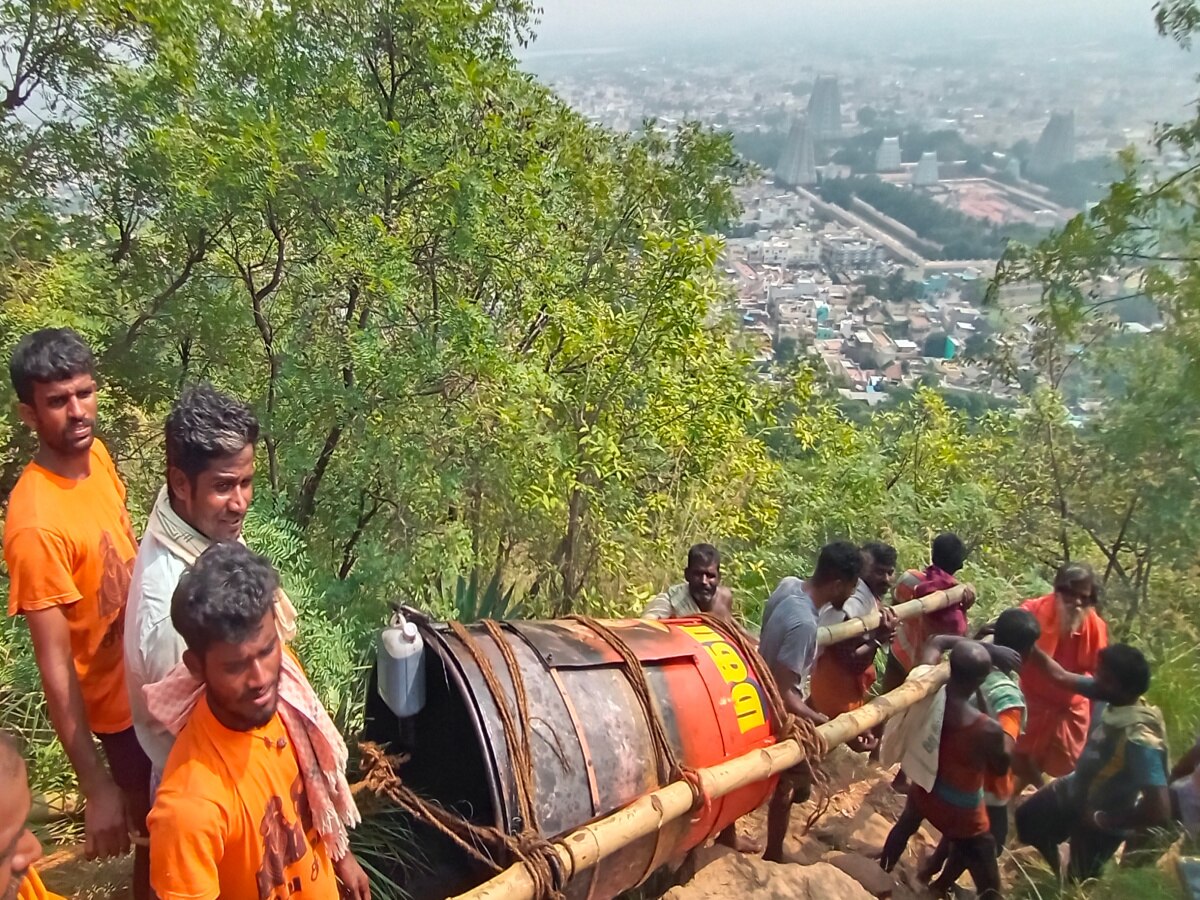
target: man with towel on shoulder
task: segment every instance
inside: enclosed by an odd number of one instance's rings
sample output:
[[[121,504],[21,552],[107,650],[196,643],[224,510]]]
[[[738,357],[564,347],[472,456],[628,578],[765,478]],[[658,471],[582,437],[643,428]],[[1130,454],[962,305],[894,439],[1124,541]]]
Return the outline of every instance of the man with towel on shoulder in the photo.
[[[1000,725],[972,703],[992,669],[992,658],[987,647],[974,641],[958,641],[950,652],[950,680],[938,696],[942,696],[932,781],[918,772],[911,773],[912,783],[905,808],[886,841],[879,861],[883,870],[891,872],[922,820],[928,820],[948,842],[948,866],[968,869],[981,899],[1000,897],[1001,886],[994,840],[984,802],[984,787],[988,775],[1003,776],[1009,771],[1011,740]]]
[[[157,785],[175,738],[149,714],[144,688],[161,680],[181,661],[186,644],[171,622],[171,600],[180,578],[212,542],[241,540],[243,523],[252,497],[259,423],[248,405],[203,383],[184,390],[165,422],[166,482],[153,507],[135,561],[126,609],[125,648],[125,677],[137,737],[152,763],[151,788]],[[282,638],[287,642],[295,637],[295,611],[281,593],[280,625]]]

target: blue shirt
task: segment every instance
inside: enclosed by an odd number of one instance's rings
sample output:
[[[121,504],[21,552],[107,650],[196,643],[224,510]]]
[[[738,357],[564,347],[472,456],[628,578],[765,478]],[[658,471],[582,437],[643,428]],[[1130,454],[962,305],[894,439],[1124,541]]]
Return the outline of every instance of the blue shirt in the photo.
[[[1167,786],[1169,765],[1165,748],[1128,740],[1128,730],[1107,726],[1100,719],[1093,728],[1074,771],[1062,779],[1074,800],[1083,804],[1087,809],[1112,814],[1125,814],[1133,809],[1142,793],[1147,789]]]

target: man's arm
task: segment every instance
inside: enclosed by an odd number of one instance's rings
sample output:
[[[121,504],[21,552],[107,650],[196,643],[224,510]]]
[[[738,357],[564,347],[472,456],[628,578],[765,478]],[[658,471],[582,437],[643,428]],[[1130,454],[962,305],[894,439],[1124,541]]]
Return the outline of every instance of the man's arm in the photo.
[[[88,858],[104,858],[126,853],[129,848],[128,826],[125,819],[123,796],[113,780],[93,741],[71,652],[69,627],[62,606],[26,611],[36,660],[40,673],[52,725],[70,760],[85,799],[85,851]]]
[[[829,717],[809,707],[804,699],[802,680],[800,676],[788,666],[781,663],[772,666],[772,672],[782,697],[785,708],[789,713],[812,722],[816,725],[821,725],[829,721]]]
[[[921,664],[928,665],[935,665],[940,661],[943,654],[951,650],[958,642],[972,639],[963,636],[940,634],[928,639],[922,649]],[[1014,669],[1020,664],[1020,655],[1009,648],[987,643],[982,644],[988,652],[993,665],[999,668]]]
[[[1125,741],[1125,770],[1115,776],[1128,782],[1130,786],[1140,790],[1141,795],[1137,803],[1127,811],[1112,813],[1095,812],[1092,817],[1094,824],[1103,829],[1112,831],[1145,830],[1166,824],[1170,818],[1170,802],[1165,754],[1162,750],[1134,741]]]
[[[1099,812],[1093,813],[1093,824],[1104,830],[1117,832],[1149,829],[1165,825],[1170,820],[1170,796],[1166,785],[1144,788],[1137,803],[1129,812],[1122,814],[1114,814]]]
[[[671,618],[673,613],[667,593],[663,592],[655,596],[647,605],[641,614],[641,618],[657,620]]]
[[[1082,696],[1092,700],[1099,700],[1104,699],[1098,695],[1094,679],[1088,676],[1081,675],[1071,672],[1063,667],[1039,647],[1035,647],[1030,656],[1029,661],[1040,668],[1054,685],[1062,689]]]
[[[996,776],[1003,776],[1010,771],[1014,741],[1005,731],[1001,725],[993,720],[989,720],[987,732],[987,742],[985,746],[985,764],[989,773]]]
[[[1200,764],[1200,740],[1197,740],[1190,750],[1185,753],[1175,765],[1170,774],[1170,780],[1173,781],[1180,779],[1192,774]]]

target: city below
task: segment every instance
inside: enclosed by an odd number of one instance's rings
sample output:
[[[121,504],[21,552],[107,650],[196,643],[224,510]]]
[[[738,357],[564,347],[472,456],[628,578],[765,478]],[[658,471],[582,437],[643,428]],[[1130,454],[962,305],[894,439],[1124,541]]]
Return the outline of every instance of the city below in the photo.
[[[988,285],[1009,240],[1033,244],[1093,204],[1120,174],[1117,153],[1130,146],[1153,166],[1170,170],[1179,160],[1152,155],[1154,125],[1186,104],[1187,79],[1173,79],[1171,59],[1148,56],[1135,65],[1125,56],[1086,44],[1077,49],[1079,63],[1095,66],[1096,78],[1070,88],[1054,75],[1069,59],[1039,63],[1014,51],[991,65],[984,60],[943,63],[932,70],[896,55],[867,77],[847,60],[827,71],[762,62],[660,59],[650,64],[627,52],[569,54],[531,61],[568,102],[594,122],[631,131],[648,119],[666,127],[694,119],[732,133],[736,147],[756,168],[751,180],[736,189],[743,213],[725,237],[722,266],[731,284],[731,311],[768,377],[797,358],[808,358],[824,372],[846,402],[875,406],[918,386],[934,386],[977,408],[1018,403],[1041,294],[1038,284],[1006,285],[988,298]],[[1160,324],[1135,297],[1111,307],[1129,333],[1144,333]],[[1072,412],[1079,422],[1101,405],[1085,381],[1068,391]],[[1093,287],[1098,297],[1129,294],[1138,274],[1127,271]],[[1148,111],[1133,99],[1154,96],[1162,109]],[[1002,369],[990,363],[1000,350],[1010,364]]]

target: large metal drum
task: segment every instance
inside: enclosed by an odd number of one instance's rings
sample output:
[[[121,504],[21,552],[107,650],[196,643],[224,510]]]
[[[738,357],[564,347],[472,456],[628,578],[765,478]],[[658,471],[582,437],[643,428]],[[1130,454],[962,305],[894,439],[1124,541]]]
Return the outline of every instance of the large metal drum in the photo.
[[[621,658],[587,626],[574,620],[504,623],[502,631],[518,662],[525,687],[531,724],[536,830],[550,839],[612,812],[661,785],[649,724],[624,672]],[[404,728],[410,760],[399,772],[407,784],[467,817],[515,833],[521,829],[515,782],[499,711],[480,670],[465,646],[444,623],[419,622],[427,648],[427,701],[424,709]],[[703,768],[775,742],[759,675],[733,645],[698,619],[667,622],[607,621],[643,665],[654,704],[681,763]],[[570,897],[608,899],[641,883],[651,872],[713,836],[767,799],[774,783],[764,781],[712,802],[691,821],[685,818],[636,843],[572,882]],[[494,641],[480,625],[468,629],[504,688],[511,710],[517,708],[508,671]],[[369,703],[369,736],[377,738],[390,730],[376,703]]]

